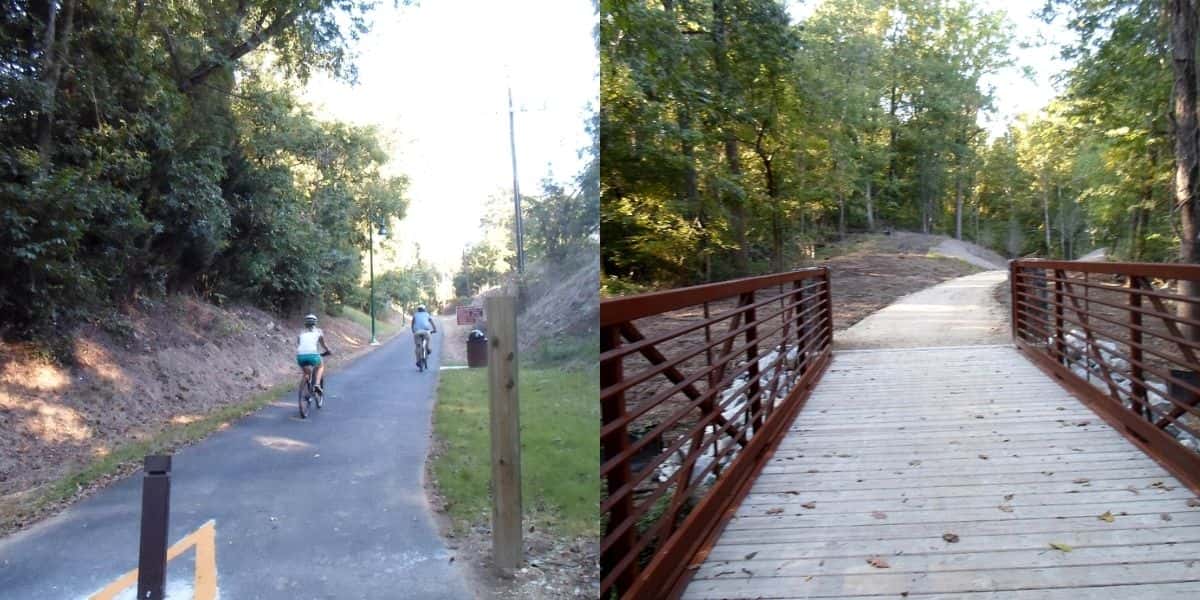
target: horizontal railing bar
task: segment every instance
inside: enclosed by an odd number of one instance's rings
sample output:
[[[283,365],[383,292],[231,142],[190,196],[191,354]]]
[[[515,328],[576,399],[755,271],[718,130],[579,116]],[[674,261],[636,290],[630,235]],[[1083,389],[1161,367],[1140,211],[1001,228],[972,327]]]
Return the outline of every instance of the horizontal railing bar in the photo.
[[[678,289],[603,300],[601,304],[600,326],[603,327],[692,306],[716,299],[722,299],[776,285],[812,279],[828,279],[828,267],[812,267],[785,273],[745,278]]]
[[[1047,292],[1047,296],[1060,295],[1099,305],[1106,306],[1126,312],[1134,312],[1151,317],[1170,320],[1174,322],[1200,327],[1200,321],[1185,318],[1162,312],[1132,307],[1127,305],[1114,304],[1089,296],[1080,296],[1064,290],[1060,291]],[[1059,304],[1047,298],[1036,298],[1040,302],[1045,302],[1058,306]],[[1018,292],[1023,289],[1030,289],[1031,286],[1019,286]],[[1071,305],[1062,304],[1066,309]]]
[[[728,358],[724,361],[703,367],[666,390],[661,391],[639,405],[634,411],[621,418],[602,424],[601,437],[626,426],[692,385],[711,373],[727,367],[730,361],[752,346],[755,342],[748,342],[729,353]],[[692,401],[697,406],[704,401],[711,399],[740,374],[749,370],[751,363],[748,362],[736,368],[732,374],[728,373],[717,386],[707,389]],[[600,402],[612,402],[620,392],[606,393],[602,390]],[[814,329],[811,334],[796,340],[798,346],[800,342],[814,339],[821,333]]]
[[[790,309],[801,305],[803,303],[793,303],[768,316],[746,324],[734,331],[727,333],[722,337],[698,346],[693,346],[672,359],[649,368],[637,371],[636,375],[628,376],[618,383],[601,390],[600,395],[602,400],[632,388],[699,355],[741,335],[750,329],[762,325],[785,313]],[[781,330],[783,325],[771,331],[773,333]],[[738,353],[730,351],[730,358]],[[610,359],[617,359],[614,352],[608,352],[615,355]],[[602,358],[601,364],[607,361]],[[815,305],[814,309],[822,308]],[[665,341],[675,338],[668,337]],[[796,317],[786,317],[791,320]],[[642,350],[647,346],[642,345]]]
[[[1170,375],[1165,375],[1153,367],[1131,358],[1124,353],[1114,350],[1103,350],[1115,355],[1132,364],[1137,364],[1145,371],[1157,376],[1167,382],[1180,385],[1195,394],[1200,394],[1200,388]],[[1124,378],[1137,383],[1150,392],[1168,401],[1177,408],[1183,409],[1200,418],[1200,408],[1190,407],[1180,401],[1149,386],[1147,381],[1134,378],[1115,368],[1106,362],[1107,370],[1121,373]],[[1064,330],[1064,334],[1088,343],[1086,337]],[[1065,353],[1060,354],[1056,348],[1051,352],[1060,358],[1070,359]],[[1120,389],[1119,385],[1106,378],[1104,379]],[[1133,398],[1132,390],[1124,392]],[[1065,318],[1063,319],[1074,324],[1078,323]],[[1040,321],[1037,317],[1032,317]]]
[[[736,379],[736,375],[748,370],[750,366],[748,362],[723,379],[720,386],[708,391],[701,397],[690,401],[669,417],[661,422],[652,430],[644,434],[642,438],[618,454],[601,463],[601,477],[605,476],[618,466],[634,456],[643,448],[680,421],[683,415],[690,413],[706,400],[710,400],[727,385]],[[648,409],[635,416],[628,415],[604,425],[602,431],[612,432],[625,428]],[[715,419],[729,403],[718,403],[709,417],[705,418],[705,428],[709,420]],[[807,352],[812,349],[814,341],[821,341],[816,338],[811,338],[800,352]],[[681,439],[701,430],[700,426],[693,426]],[[663,458],[648,466],[644,470],[649,471],[661,464]],[[731,427],[737,430],[736,426],[731,425],[721,429],[725,432]],[[738,393],[730,394],[730,398],[736,399]],[[652,408],[662,402],[652,404],[646,403]],[[739,390],[749,386],[747,382]],[[670,453],[664,451],[660,456]]]
[[[1200,344],[1169,334],[1164,334],[1145,327],[1112,320],[1095,313],[1088,313],[1089,318],[1099,320],[1114,325],[1123,330],[1135,330],[1147,335],[1153,336],[1162,340],[1186,346],[1194,350],[1200,350]],[[1077,314],[1081,312],[1070,305],[1056,303],[1049,300],[1048,304],[1055,306],[1062,306],[1065,312],[1069,311]],[[1047,315],[1051,314],[1049,310],[1034,306],[1021,301],[1022,305]],[[1044,300],[1035,298],[1018,290],[1018,295],[1035,302],[1043,302]],[[1127,344],[1132,342],[1113,336],[1109,336],[1116,341]],[[1144,343],[1139,345],[1145,350],[1151,349]],[[1178,362],[1177,358],[1171,360]]]
[[[741,305],[730,310],[694,324],[633,343],[622,344],[616,348],[602,352],[599,359],[602,364],[620,357],[631,355],[649,346],[653,346],[699,330],[703,328],[719,324],[750,310],[759,308],[780,300],[788,296],[792,296],[802,291],[807,293],[811,289],[824,286],[824,281],[819,284],[804,288],[794,289],[748,305]],[[811,303],[817,298],[810,295],[792,304],[791,306],[802,306],[807,303]],[[633,321],[622,323],[616,323],[617,327]]]
[[[1068,277],[1064,279],[1056,276],[1038,276],[1038,279],[1054,282],[1061,282],[1074,286],[1085,287],[1102,291],[1124,293],[1130,295],[1137,295],[1160,298],[1172,301],[1181,301],[1195,303],[1200,303],[1200,298],[1189,297],[1180,294],[1162,291],[1156,288],[1135,288],[1124,285],[1107,284]],[[1135,277],[1139,279],[1147,279],[1143,277]]]
[[[1200,280],[1200,265],[1152,263],[1096,263],[1041,259],[1017,259],[1013,261],[1017,269],[1041,269],[1070,271],[1095,274],[1135,276],[1171,279]]]

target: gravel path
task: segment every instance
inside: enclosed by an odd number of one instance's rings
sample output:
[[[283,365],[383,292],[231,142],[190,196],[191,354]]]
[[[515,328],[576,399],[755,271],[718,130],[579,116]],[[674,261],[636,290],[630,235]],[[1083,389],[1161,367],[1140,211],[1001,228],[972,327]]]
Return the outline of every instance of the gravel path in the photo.
[[[994,288],[1006,281],[1007,271],[993,270],[957,278],[907,296],[865,318],[852,327],[835,335],[835,348],[842,349],[924,347],[1007,344],[1010,338],[1004,315],[1004,308],[994,299]]]

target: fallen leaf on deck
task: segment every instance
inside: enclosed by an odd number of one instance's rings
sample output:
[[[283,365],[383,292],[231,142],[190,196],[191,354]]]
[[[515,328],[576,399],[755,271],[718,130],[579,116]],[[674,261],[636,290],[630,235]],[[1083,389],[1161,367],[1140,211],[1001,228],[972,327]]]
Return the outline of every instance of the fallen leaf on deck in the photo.
[[[1087,478],[1078,478],[1072,481],[1076,484],[1082,484],[1087,483],[1091,480]]]
[[[1171,515],[1167,513],[1161,513],[1160,515],[1160,519],[1164,521],[1170,521],[1173,519]]]
[[[803,503],[801,506],[806,509],[814,509],[816,505],[816,501],[811,501],[809,502]]]
[[[1140,495],[1140,492],[1133,486],[1131,485],[1126,488],[1126,490],[1136,495]]]
[[[750,560],[754,558],[757,554],[758,553],[757,551],[746,554],[744,557],[745,560]]]
[[[1187,500],[1187,507],[1200,507],[1200,498],[1191,498]]]
[[[1004,496],[1004,500],[1007,501],[1009,501],[1013,499],[1014,498],[1014,494],[1008,494]]]
[[[775,515],[784,513],[784,508],[776,507],[767,510],[765,514],[771,515]]]
[[[980,454],[977,456],[981,459],[986,460],[989,458],[988,455],[984,454]]]
[[[922,461],[918,460],[913,460],[908,463],[911,466],[916,466],[920,465]]]
[[[798,491],[794,490],[789,490],[783,493],[790,495],[797,495],[801,494]]]
[[[1002,511],[1007,513],[1011,513],[1013,512],[1013,508],[1009,505],[1005,504],[1000,504],[997,508]]]
[[[1064,552],[1072,552],[1072,547],[1066,544],[1056,542],[1052,542],[1049,544],[1051,548]]]
[[[879,511],[875,511],[871,513],[871,516],[876,519],[886,519],[887,517],[886,513]]]
[[[1098,516],[1098,519],[1102,520],[1111,524],[1115,519],[1114,515],[1110,511],[1106,511],[1106,512]]]
[[[943,540],[949,543],[957,543],[959,540],[959,535],[952,533],[945,533],[942,537]]]
[[[876,568],[890,568],[890,564],[884,559],[880,557],[872,557],[865,560],[868,564]]]

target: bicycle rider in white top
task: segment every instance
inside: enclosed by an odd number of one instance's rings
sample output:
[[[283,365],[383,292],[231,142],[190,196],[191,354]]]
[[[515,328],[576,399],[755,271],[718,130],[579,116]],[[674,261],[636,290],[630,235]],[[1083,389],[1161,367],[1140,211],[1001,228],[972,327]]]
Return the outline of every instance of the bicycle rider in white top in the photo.
[[[321,356],[322,350],[326,353],[332,353],[324,341],[322,330],[316,327],[318,318],[313,314],[309,314],[304,317],[305,329],[298,337],[297,356],[297,362],[302,370],[306,366],[315,367],[314,382],[314,388],[317,393],[323,393],[319,385],[323,382],[324,363]],[[303,386],[303,372],[301,382]]]
[[[419,305],[416,310],[413,316],[411,326],[415,343],[414,348],[416,356],[418,369],[421,367],[421,344],[425,344],[428,350],[431,340],[430,333],[437,333],[436,324],[424,305]]]

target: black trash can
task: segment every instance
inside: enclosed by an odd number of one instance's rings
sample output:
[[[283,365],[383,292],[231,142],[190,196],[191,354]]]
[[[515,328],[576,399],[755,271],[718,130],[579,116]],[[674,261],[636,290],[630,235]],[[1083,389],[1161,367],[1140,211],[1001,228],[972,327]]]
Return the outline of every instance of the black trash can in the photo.
[[[487,336],[481,331],[476,329],[470,332],[467,341],[467,360],[469,368],[486,367],[488,364],[487,347]]]

